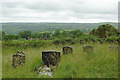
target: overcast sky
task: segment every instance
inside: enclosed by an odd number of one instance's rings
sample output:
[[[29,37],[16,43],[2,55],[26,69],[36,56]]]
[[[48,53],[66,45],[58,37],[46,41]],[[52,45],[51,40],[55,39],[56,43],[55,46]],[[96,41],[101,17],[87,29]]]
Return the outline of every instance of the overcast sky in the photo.
[[[1,13],[2,13],[0,17],[0,21],[5,22],[73,22],[88,23],[105,22],[117,22],[118,20],[118,1],[120,0],[1,0],[0,4],[0,9]]]

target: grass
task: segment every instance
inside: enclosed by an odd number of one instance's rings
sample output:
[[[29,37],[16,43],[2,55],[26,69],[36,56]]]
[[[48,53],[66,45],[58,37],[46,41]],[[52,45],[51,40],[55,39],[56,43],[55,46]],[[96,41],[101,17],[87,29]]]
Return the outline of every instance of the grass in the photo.
[[[113,78],[118,77],[118,56],[117,52],[113,51],[111,53],[108,49],[108,45],[94,45],[95,50],[93,54],[83,54],[82,46],[78,47],[78,45],[74,46],[73,49],[74,51],[72,55],[66,55],[61,58],[61,60],[60,64],[57,69],[54,75],[55,77],[60,78],[65,78],[63,77],[72,78],[77,78],[75,77],[80,78]]]
[[[2,77],[2,46],[1,48],[2,42],[0,40],[0,80]]]
[[[0,50],[0,80],[2,77],[2,54]]]
[[[94,53],[90,54],[83,54],[83,45],[77,44],[75,45],[71,45],[73,48],[73,54],[61,55],[61,57],[59,65],[58,65],[56,70],[53,76],[53,78],[117,78],[118,76],[118,52],[113,50],[114,51],[109,51],[108,46],[109,48],[110,44],[94,44]],[[3,48],[2,57],[3,60],[1,61],[3,62],[2,69],[2,77],[5,78],[48,78],[48,76],[41,76],[38,74],[34,72],[34,69],[39,67],[42,62],[42,51],[51,50],[61,51],[62,54],[62,45],[57,46],[55,45],[50,45],[52,46],[48,46],[39,48],[30,48],[24,49],[13,47],[9,47]],[[24,66],[21,66],[17,68],[16,69],[12,68],[12,55],[16,53],[18,51],[16,50],[21,50],[25,52],[26,58],[26,62]]]

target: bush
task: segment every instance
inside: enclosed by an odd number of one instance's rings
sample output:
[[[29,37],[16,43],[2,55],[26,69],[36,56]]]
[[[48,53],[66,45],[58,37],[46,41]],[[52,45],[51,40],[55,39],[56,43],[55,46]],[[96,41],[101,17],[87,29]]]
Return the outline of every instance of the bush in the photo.
[[[76,40],[69,38],[66,39],[64,38],[60,39],[57,39],[53,41],[53,44],[57,45],[60,44],[64,44],[62,45],[67,44],[75,44],[76,42]]]
[[[118,42],[118,37],[116,36],[113,36],[106,38],[105,42],[111,43],[115,43]]]
[[[30,40],[32,41],[27,41],[27,46],[32,47],[43,47],[45,45],[45,41],[41,40]]]
[[[45,45],[45,41],[41,40],[21,40],[23,41],[16,40],[13,40],[9,41],[3,41],[3,46],[8,46],[12,47],[10,46],[21,47],[25,48],[30,47],[43,47]]]
[[[102,44],[104,42],[102,38],[98,38],[97,41]]]
[[[119,33],[117,29],[115,29],[112,25],[106,24],[104,25],[100,25],[97,29],[93,29],[90,33],[92,35],[98,36],[100,38],[106,38],[112,36],[118,36]]]

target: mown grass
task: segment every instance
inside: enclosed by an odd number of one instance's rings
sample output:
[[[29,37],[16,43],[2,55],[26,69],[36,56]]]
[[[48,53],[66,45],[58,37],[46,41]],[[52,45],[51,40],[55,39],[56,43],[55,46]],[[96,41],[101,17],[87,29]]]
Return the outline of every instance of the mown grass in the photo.
[[[42,51],[51,50],[61,51],[61,57],[60,62],[56,69],[55,74],[54,72],[53,78],[89,78],[114,78],[118,77],[118,52],[114,50],[113,51],[109,51],[108,46],[109,48],[110,44],[94,44],[94,53],[90,54],[83,54],[83,45],[78,44],[74,45],[69,45],[73,47],[73,54],[62,55],[62,47],[64,46],[60,45],[56,46],[57,45],[46,46],[48,47],[34,48],[30,48],[24,49],[13,47],[3,48],[2,57],[3,57],[2,64],[3,62],[2,69],[2,77],[5,78],[46,78],[49,76],[41,76],[38,74],[34,72],[34,69],[39,67],[42,63]],[[26,54],[26,62],[24,66],[21,66],[17,68],[16,69],[12,68],[12,55],[16,53],[17,50],[21,50],[25,52]]]

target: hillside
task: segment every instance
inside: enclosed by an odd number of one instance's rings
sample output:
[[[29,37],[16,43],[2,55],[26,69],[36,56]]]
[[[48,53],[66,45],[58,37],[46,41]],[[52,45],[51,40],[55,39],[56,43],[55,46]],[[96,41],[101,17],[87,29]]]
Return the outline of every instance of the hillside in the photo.
[[[99,25],[104,24],[109,24],[114,26],[114,27],[118,28],[118,24],[116,23],[109,23],[111,22],[103,23],[15,23],[11,22],[13,23],[2,23],[2,30],[6,32],[8,33],[6,34],[16,34],[21,31],[28,30],[34,32],[43,32],[47,31],[52,32],[56,30],[56,29],[65,30],[79,29],[83,32],[85,33],[89,33],[92,29],[97,28]]]

